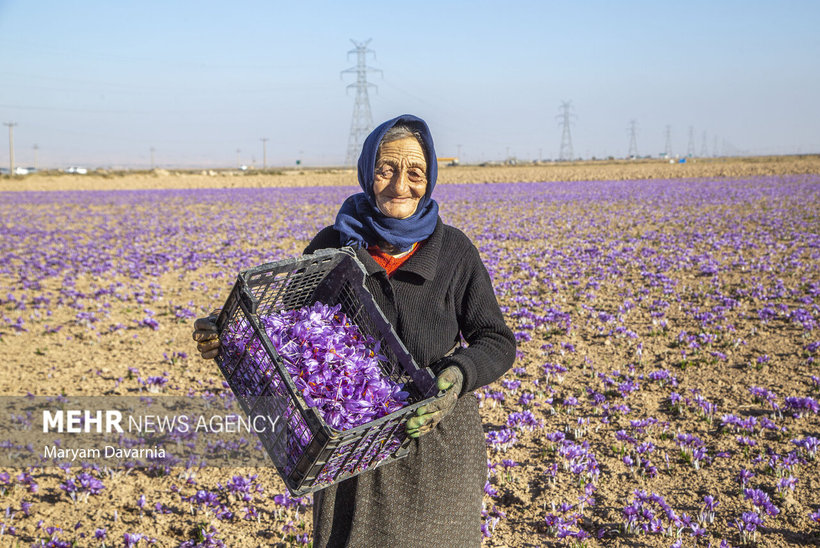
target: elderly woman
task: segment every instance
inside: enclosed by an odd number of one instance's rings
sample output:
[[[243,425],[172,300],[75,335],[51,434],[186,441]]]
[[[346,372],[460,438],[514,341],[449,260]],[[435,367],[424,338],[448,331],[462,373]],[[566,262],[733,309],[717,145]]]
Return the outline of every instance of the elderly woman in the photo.
[[[437,175],[437,162],[432,138],[424,120],[407,114],[382,123],[366,138],[358,164],[358,180],[363,192],[349,197],[338,212],[334,225],[318,232],[304,252],[352,245],[367,272],[366,285],[418,364],[431,367],[445,396],[407,421],[407,432],[413,439],[409,456],[316,492],[314,500],[314,546],[371,546],[376,547],[479,546],[481,541],[480,522],[484,486],[487,476],[485,437],[473,391],[500,378],[511,366],[515,355],[515,341],[500,312],[487,271],[474,244],[459,230],[441,222],[436,201],[431,198]],[[219,341],[207,340],[213,333],[212,322],[200,319],[194,336],[204,357],[214,357]]]

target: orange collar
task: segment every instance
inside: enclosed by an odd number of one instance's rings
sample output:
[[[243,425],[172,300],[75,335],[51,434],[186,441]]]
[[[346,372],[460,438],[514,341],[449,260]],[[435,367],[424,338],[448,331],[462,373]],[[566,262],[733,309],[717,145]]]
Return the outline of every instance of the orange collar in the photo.
[[[384,268],[388,276],[389,277],[417,251],[421,246],[419,242],[415,242],[411,248],[410,251],[400,257],[395,257],[382,251],[376,244],[367,248],[368,252],[379,265]]]

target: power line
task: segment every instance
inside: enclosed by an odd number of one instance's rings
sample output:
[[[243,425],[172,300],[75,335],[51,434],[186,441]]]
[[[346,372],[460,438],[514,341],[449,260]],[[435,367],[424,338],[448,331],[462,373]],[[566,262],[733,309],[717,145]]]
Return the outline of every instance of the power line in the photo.
[[[59,107],[48,107],[24,105],[18,105],[0,104],[0,108],[4,108],[20,110],[40,110],[47,111],[70,112],[95,113],[120,114],[138,114],[142,115],[147,114],[154,114],[155,112],[150,111],[128,110],[98,109]],[[180,112],[177,110],[173,111],[166,111],[169,112]]]
[[[351,39],[356,49],[348,51],[348,57],[354,52],[357,56],[357,66],[341,71],[341,75],[352,73],[356,73],[356,82],[347,86],[348,90],[352,88],[356,90],[356,94],[347,151],[346,160],[346,165],[354,165],[365,139],[373,128],[373,121],[370,106],[368,92],[368,87],[377,87],[367,81],[367,71],[382,72],[381,70],[367,66],[366,61],[367,53],[372,53],[375,60],[375,52],[367,48],[371,38],[364,42],[357,42]]]

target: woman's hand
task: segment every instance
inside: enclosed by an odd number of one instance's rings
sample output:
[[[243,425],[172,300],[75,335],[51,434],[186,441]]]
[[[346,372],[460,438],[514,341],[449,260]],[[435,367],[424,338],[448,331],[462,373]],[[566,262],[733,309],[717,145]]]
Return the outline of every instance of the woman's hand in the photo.
[[[406,432],[409,437],[416,438],[433,430],[441,420],[455,408],[463,384],[463,374],[457,366],[450,366],[441,371],[437,378],[437,386],[439,390],[444,390],[445,394],[439,399],[430,404],[418,408],[415,416],[409,419],[406,424]]]
[[[198,318],[195,322],[194,327],[193,338],[197,343],[197,348],[204,359],[210,359],[214,358],[218,355],[220,346],[219,335],[217,330],[216,321],[221,310],[216,308],[209,316],[202,318]]]

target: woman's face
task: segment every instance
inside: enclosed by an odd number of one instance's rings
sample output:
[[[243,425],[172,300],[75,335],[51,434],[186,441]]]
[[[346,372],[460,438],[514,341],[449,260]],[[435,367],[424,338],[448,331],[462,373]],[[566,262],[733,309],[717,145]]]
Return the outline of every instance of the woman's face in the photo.
[[[375,167],[374,192],[377,206],[382,213],[389,217],[400,219],[407,218],[415,212],[420,200],[425,194],[427,186],[427,165],[422,147],[415,137],[407,137],[391,142],[382,144],[377,157]]]

